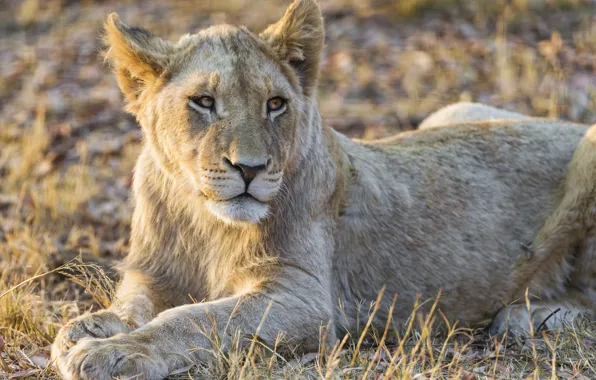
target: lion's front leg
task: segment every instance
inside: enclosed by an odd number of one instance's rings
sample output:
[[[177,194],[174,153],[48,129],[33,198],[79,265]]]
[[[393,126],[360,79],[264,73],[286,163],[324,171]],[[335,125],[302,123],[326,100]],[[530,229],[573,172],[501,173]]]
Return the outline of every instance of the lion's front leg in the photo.
[[[162,378],[173,371],[193,363],[204,363],[210,361],[212,352],[227,352],[236,336],[244,339],[243,343],[250,342],[247,338],[258,334],[259,340],[273,347],[280,333],[284,334],[284,341],[291,345],[299,345],[304,349],[317,349],[320,327],[329,324],[331,317],[329,305],[320,304],[321,297],[311,292],[313,299],[302,300],[289,293],[262,293],[229,298],[207,303],[186,305],[167,310],[143,327],[128,334],[123,334],[108,338],[81,342],[71,350],[60,365],[60,370],[66,378],[97,379],[108,379],[114,376],[141,376],[148,379]],[[258,325],[265,318],[262,328],[258,331]]]

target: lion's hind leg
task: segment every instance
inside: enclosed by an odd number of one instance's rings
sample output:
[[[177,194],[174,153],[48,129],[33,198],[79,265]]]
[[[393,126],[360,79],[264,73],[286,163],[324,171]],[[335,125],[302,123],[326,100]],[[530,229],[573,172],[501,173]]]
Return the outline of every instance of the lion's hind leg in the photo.
[[[596,303],[596,124],[587,131],[585,136],[580,142],[573,156],[556,206],[536,235],[532,247],[536,265],[531,267],[532,273],[522,274],[531,282],[530,287],[532,293],[551,299],[557,297],[566,291],[567,287],[572,286],[588,295],[592,295],[592,301]]]
[[[589,316],[592,320],[596,313],[596,125],[590,128],[578,145],[570,163],[567,174],[554,209],[538,232],[531,246],[533,265],[528,265],[527,270],[518,274],[530,289],[530,293],[539,296],[541,301],[532,301],[530,311],[525,304],[516,304],[503,308],[495,317],[490,329],[491,334],[498,335],[508,331],[514,334],[528,335],[531,330],[536,333],[539,328],[557,329],[576,320],[579,315]]]

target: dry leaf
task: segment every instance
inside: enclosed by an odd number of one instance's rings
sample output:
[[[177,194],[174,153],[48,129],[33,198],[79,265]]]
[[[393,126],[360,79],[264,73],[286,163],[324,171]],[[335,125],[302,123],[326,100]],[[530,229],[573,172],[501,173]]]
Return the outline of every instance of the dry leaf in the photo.
[[[13,373],[8,376],[8,379],[20,379],[28,377],[41,372],[41,369],[35,368],[33,369],[23,370],[16,372]]]
[[[463,370],[461,374],[462,375],[461,379],[464,380],[475,380],[479,377],[476,376],[478,375],[473,372]]]
[[[36,354],[37,355],[33,355],[29,358],[33,364],[35,364],[37,367],[46,368],[49,362],[50,358],[46,355]]]
[[[186,373],[191,369],[192,369],[194,365],[191,365],[184,367],[174,371],[169,374],[168,376],[171,376]]]

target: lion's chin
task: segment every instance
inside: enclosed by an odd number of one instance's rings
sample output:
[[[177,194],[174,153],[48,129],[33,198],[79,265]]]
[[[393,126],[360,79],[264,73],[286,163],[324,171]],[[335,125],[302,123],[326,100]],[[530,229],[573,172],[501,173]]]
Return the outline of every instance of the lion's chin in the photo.
[[[205,204],[210,213],[220,220],[227,224],[237,225],[240,224],[257,224],[268,215],[269,206],[249,196],[242,196],[225,201],[219,201],[207,200]]]

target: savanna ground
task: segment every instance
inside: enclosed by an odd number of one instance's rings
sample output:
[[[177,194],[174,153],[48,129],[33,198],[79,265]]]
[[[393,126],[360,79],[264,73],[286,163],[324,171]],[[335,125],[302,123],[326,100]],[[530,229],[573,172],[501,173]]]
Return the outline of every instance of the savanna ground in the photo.
[[[125,22],[144,27],[172,39],[215,22],[241,23],[258,30],[280,16],[288,2],[280,0],[126,1],[4,0],[0,14],[0,378],[57,378],[49,365],[49,347],[57,330],[70,318],[107,305],[116,275],[110,267],[127,253],[131,207],[128,201],[133,164],[140,148],[140,132],[133,119],[121,112],[122,100],[114,80],[101,58],[100,28],[108,12],[117,11]],[[320,0],[326,17],[327,45],[320,84],[321,111],[328,124],[349,135],[367,139],[381,137],[413,128],[434,109],[458,100],[478,101],[538,116],[556,117],[586,123],[596,123],[596,2],[592,0]],[[176,377],[325,378],[551,378],[596,379],[596,329],[594,325],[572,326],[561,334],[539,331],[534,339],[491,341],[483,331],[453,330],[447,337],[435,334],[424,321],[413,319],[415,328],[402,333],[399,339],[387,341],[381,331],[375,339],[347,341],[332,350],[296,358],[283,358],[255,344],[248,353],[237,352],[229,356],[218,355],[213,366],[182,370]]]

